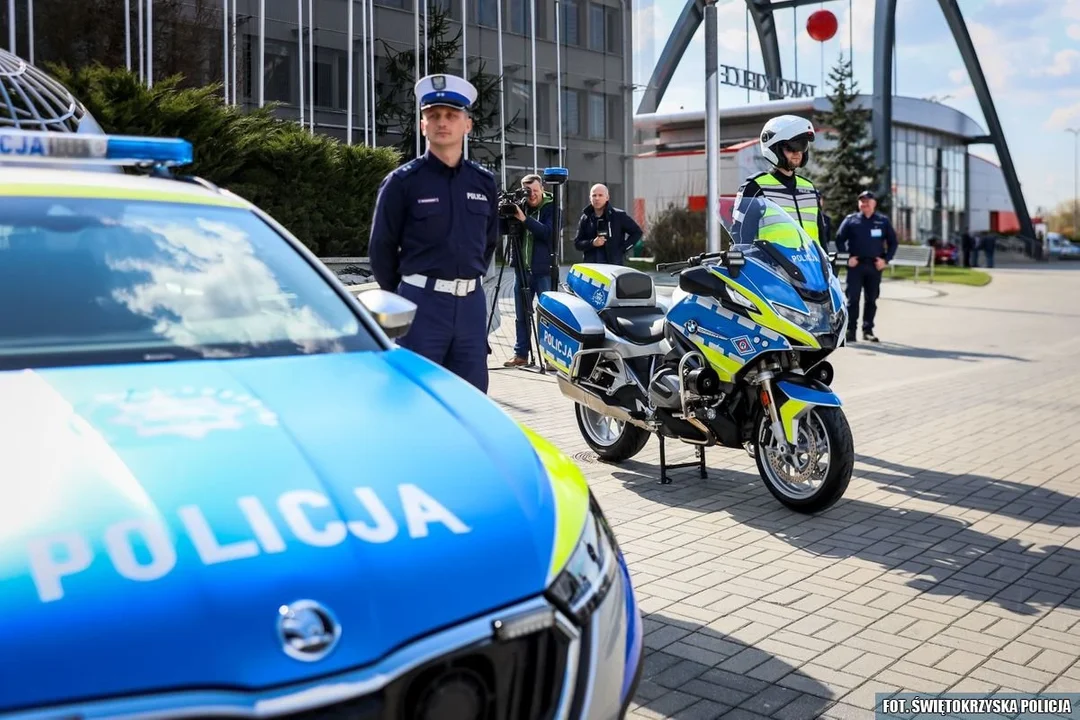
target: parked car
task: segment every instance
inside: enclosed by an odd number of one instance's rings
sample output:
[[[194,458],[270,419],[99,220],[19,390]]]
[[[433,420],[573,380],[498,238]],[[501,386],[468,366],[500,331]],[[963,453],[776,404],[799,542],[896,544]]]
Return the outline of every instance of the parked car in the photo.
[[[956,265],[958,261],[959,249],[956,244],[949,241],[943,242],[936,238],[931,238],[927,243],[934,248],[934,264],[937,265],[945,264],[950,265]]]
[[[599,504],[573,462],[462,379],[392,342],[409,328],[416,306],[378,288],[354,296],[313,254],[263,210],[208,182],[171,176],[169,167],[191,163],[192,147],[184,140],[5,131],[0,137],[0,450],[5,470],[0,476],[0,578],[0,718],[223,717],[488,719],[607,718],[624,716],[642,670],[642,621],[626,563]],[[88,172],[93,164],[150,167],[153,176]],[[32,167],[38,161],[66,164],[63,169]]]
[[[1060,260],[1071,260],[1080,259],[1080,247],[1059,233],[1052,232],[1047,235],[1049,249],[1049,253],[1052,258]]]

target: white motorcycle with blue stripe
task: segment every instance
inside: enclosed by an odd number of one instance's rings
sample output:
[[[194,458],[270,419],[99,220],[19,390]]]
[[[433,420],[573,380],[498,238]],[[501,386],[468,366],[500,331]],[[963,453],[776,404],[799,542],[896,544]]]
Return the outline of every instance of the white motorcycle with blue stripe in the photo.
[[[726,252],[700,255],[659,269],[679,268],[679,284],[668,307],[659,304],[652,276],[625,266],[584,263],[573,265],[563,290],[543,293],[538,302],[537,327],[541,355],[555,368],[561,393],[575,402],[575,415],[584,440],[602,459],[616,463],[637,455],[653,433],[660,439],[661,483],[670,483],[669,468],[696,466],[705,478],[705,447],[743,448],[753,456],[765,485],[781,503],[799,512],[816,513],[834,504],[847,489],[854,462],[853,438],[838,396],[828,387],[834,373],[826,358],[844,342],[848,321],[847,305],[835,268],[847,260],[843,254],[829,254],[772,200],[751,199],[746,221],[736,228],[722,227],[732,247]],[[673,465],[666,463],[666,438],[697,446],[698,461]]]

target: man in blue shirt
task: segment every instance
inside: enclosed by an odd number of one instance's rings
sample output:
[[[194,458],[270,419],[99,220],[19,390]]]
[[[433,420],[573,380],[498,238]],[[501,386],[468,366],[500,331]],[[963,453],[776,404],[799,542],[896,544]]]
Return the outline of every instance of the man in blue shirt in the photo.
[[[372,224],[369,249],[372,270],[379,287],[399,294],[417,305],[416,317],[408,333],[397,343],[447,368],[486,393],[488,388],[486,320],[487,312],[481,281],[491,262],[498,243],[497,188],[493,174],[476,163],[463,159],[463,140],[473,127],[468,111],[477,96],[476,88],[463,78],[441,74],[424,77],[415,85],[422,112],[421,131],[427,139],[427,153],[389,173],[379,188]]]
[[[848,215],[838,229],[835,240],[838,252],[849,252],[847,283],[847,293],[850,317],[846,342],[854,342],[856,338],[855,330],[859,317],[860,295],[865,293],[866,305],[862,324],[864,341],[879,342],[873,331],[882,272],[895,255],[898,241],[889,219],[876,211],[876,196],[870,191],[863,191],[858,198],[859,212]]]

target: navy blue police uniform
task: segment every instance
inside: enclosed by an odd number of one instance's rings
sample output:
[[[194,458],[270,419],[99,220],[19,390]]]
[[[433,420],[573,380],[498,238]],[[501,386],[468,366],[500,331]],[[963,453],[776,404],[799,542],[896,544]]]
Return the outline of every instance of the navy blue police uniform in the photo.
[[[370,264],[380,288],[397,293],[418,305],[414,323],[397,343],[452,371],[486,394],[488,385],[485,295],[481,283],[498,245],[497,187],[493,173],[466,158],[451,168],[430,151],[393,171],[382,182],[377,197],[369,246]],[[476,88],[460,77],[433,74],[416,83],[422,108],[440,104],[467,111],[476,98]]]
[[[886,216],[876,211],[869,216],[860,211],[847,215],[834,235],[838,252],[846,252],[858,261],[854,267],[848,267],[847,280],[847,294],[850,313],[848,339],[854,339],[859,315],[860,296],[865,295],[866,303],[862,325],[864,334],[872,337],[876,312],[876,303],[880,290],[882,271],[875,268],[875,259],[882,258],[888,264],[896,253],[898,241],[894,229]],[[865,193],[859,197],[874,197],[870,193]]]

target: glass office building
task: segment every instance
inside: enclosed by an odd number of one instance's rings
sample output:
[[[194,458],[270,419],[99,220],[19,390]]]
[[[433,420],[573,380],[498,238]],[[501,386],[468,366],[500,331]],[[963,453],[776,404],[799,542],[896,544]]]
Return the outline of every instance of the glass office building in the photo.
[[[259,106],[259,46],[263,41],[262,101],[282,104],[277,113],[344,140],[350,120],[348,0],[113,0],[34,0],[32,25],[25,2],[16,3],[15,53],[37,65],[59,61],[75,67],[98,61],[147,73],[147,49],[152,46],[152,71],[156,81],[181,72],[193,86],[224,81],[227,101],[246,108]],[[562,164],[569,170],[564,217],[574,228],[592,183],[608,184],[614,204],[625,205],[632,193],[626,179],[632,177],[632,75],[629,48],[632,14],[627,0],[430,0],[430,6],[448,13],[446,42],[462,33],[461,16],[466,15],[464,44],[471,76],[481,69],[494,80],[500,73],[499,17],[501,8],[501,53],[507,133],[506,180],[510,186],[535,169]],[[405,83],[391,74],[388,57],[416,47],[416,0],[353,0],[352,141],[387,145],[400,141],[400,129],[390,124],[373,137],[372,106],[408,94],[412,67]],[[499,155],[497,113],[490,141],[480,148],[470,143],[471,156],[481,162]],[[464,61],[460,38],[447,70],[461,75]],[[7,46],[8,3],[0,3],[0,27]],[[424,25],[425,8],[421,3],[419,42],[427,47]],[[131,8],[125,28],[124,5]],[[422,52],[420,74],[425,74]]]
[[[925,128],[897,124],[893,126],[893,191],[894,199],[893,222],[899,236],[922,244],[932,237],[945,238],[964,229],[967,147],[962,139]]]

